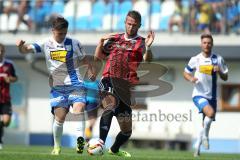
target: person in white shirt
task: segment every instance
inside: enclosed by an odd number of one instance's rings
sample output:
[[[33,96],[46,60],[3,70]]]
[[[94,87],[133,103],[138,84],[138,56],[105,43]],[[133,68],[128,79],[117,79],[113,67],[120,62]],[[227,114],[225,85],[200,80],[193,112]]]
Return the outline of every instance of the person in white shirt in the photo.
[[[95,79],[88,58],[86,58],[85,53],[79,41],[66,37],[67,32],[68,28],[68,21],[62,17],[56,17],[52,22],[52,30],[53,36],[45,41],[43,42],[26,45],[24,40],[18,40],[16,44],[21,54],[22,53],[44,53],[48,69],[50,73],[49,81],[51,89],[50,97],[50,101],[52,109],[52,113],[54,114],[53,133],[54,143],[54,148],[52,152],[53,155],[59,155],[61,151],[61,140],[63,129],[63,125],[66,116],[69,111],[69,107],[72,106],[74,114],[80,114],[85,106],[86,102],[86,90],[83,83],[83,79],[84,75],[81,75],[79,71],[81,66],[86,65],[89,70],[89,78],[93,80]],[[77,153],[82,153],[84,145],[84,139],[80,135],[83,132],[79,131],[79,135],[77,142],[77,148],[76,146]]]
[[[220,76],[221,79],[225,81],[228,79],[228,68],[224,61],[224,60],[221,56],[216,54],[212,52],[213,42],[213,38],[211,34],[205,33],[201,35],[201,47],[202,51],[198,54],[190,59],[189,63],[185,68],[183,75],[186,80],[194,84],[194,87],[192,95],[193,101],[196,106],[199,110],[200,113],[203,113],[203,127],[198,138],[194,147],[195,149],[194,155],[195,157],[200,155],[200,147],[203,142],[204,149],[209,149],[209,132],[212,121],[215,120],[216,109],[217,105],[216,97],[217,87],[217,76]]]

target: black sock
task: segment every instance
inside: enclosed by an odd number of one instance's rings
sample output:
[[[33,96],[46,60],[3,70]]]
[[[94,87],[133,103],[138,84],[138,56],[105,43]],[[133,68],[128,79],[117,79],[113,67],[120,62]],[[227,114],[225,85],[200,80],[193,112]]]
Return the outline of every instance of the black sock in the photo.
[[[104,141],[105,142],[110,128],[113,115],[113,111],[111,110],[107,110],[105,111],[104,111],[101,117],[100,122],[100,139]]]
[[[3,122],[1,120],[0,123],[0,143],[2,143],[3,132],[4,126]]]
[[[119,149],[121,146],[122,145],[130,138],[132,131],[125,133],[124,133],[121,131],[120,131],[117,136],[115,141],[111,148],[111,151],[115,153],[119,151]]]

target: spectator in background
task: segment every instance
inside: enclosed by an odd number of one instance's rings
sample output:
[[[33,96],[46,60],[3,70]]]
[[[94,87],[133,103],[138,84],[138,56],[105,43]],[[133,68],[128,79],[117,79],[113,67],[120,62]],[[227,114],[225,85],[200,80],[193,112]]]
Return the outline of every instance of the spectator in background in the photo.
[[[29,23],[31,23],[35,32],[40,32],[42,28],[47,26],[46,21],[46,17],[49,12],[50,12],[51,8],[51,3],[49,1],[45,0],[36,0],[35,2],[34,9],[33,7],[29,14],[30,18]]]
[[[236,32],[237,30],[237,26],[238,26],[240,22],[239,21],[238,15],[240,11],[238,11],[237,5],[237,1],[233,0],[228,0],[226,3],[226,21],[227,25],[226,28],[226,32],[228,33],[232,31]]]
[[[183,12],[183,8],[181,2],[181,0],[175,0],[175,9],[173,14],[170,19],[169,24],[169,31],[171,32],[173,31],[173,27],[176,26],[177,26],[179,31],[182,32],[184,32],[183,23],[184,23]]]
[[[211,20],[211,26],[210,24],[211,32],[214,33],[223,33],[224,31],[224,14],[223,16],[224,10],[224,3],[222,2],[213,2],[215,3],[211,3],[212,10],[213,12]]]
[[[198,7],[199,3],[195,2],[192,1],[190,5],[190,32],[195,33],[196,33],[197,29],[196,28],[197,23],[196,19],[198,11],[199,5]]]
[[[197,25],[198,23],[197,29],[199,32],[203,32],[208,33],[210,32],[210,22],[212,14],[211,6],[207,3],[202,2],[204,1],[198,1],[200,2],[199,11],[197,18]]]
[[[16,28],[12,31],[15,35],[18,31],[18,29],[21,23],[22,22],[27,25],[29,30],[33,29],[32,28],[32,24],[25,18],[25,14],[29,14],[28,13],[30,9],[30,1],[26,0],[22,0],[18,1],[19,0],[13,1],[15,0],[11,0],[9,1],[5,1],[4,3],[4,7],[3,12],[7,14],[9,17],[11,13],[17,13],[18,15],[17,23],[16,24]]]
[[[4,45],[0,43],[0,149],[2,149],[2,139],[3,135],[4,127],[6,127],[10,124],[11,120],[12,110],[10,92],[10,84],[17,81],[17,76],[16,76],[14,67],[12,62],[4,58],[5,52],[5,47]]]

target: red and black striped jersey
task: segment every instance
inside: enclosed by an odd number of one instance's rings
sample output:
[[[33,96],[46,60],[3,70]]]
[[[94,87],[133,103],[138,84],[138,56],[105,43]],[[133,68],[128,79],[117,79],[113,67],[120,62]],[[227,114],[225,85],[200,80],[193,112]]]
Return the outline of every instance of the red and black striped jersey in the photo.
[[[12,62],[8,60],[5,59],[1,64],[0,62],[0,103],[3,103],[10,102],[11,98],[10,100],[10,84],[5,82],[4,77],[9,76],[11,76],[16,77],[15,70]]]
[[[137,35],[136,37],[129,39],[126,38],[124,33],[120,34],[116,34],[114,38],[108,40],[106,44],[104,45],[103,49],[103,53],[107,55],[108,57],[105,67],[103,71],[103,77],[110,77],[119,78],[127,80],[132,84],[137,84],[139,80],[139,79],[136,72],[138,67],[140,63],[143,59],[143,54],[145,51],[145,38],[142,37]]]

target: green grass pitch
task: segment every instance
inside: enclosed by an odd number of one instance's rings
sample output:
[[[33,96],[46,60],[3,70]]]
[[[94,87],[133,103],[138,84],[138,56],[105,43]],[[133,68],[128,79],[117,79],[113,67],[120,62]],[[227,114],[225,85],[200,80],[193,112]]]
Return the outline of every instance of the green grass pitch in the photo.
[[[115,160],[124,159],[123,158],[105,154],[102,156],[91,156],[86,153],[86,151],[81,155],[77,154],[74,149],[70,148],[62,148],[62,153],[58,156],[54,156],[50,155],[51,150],[52,148],[48,146],[30,146],[6,145],[3,150],[0,150],[0,160]],[[144,149],[125,149],[128,151],[132,154],[132,158],[126,158],[125,159],[132,160],[188,160],[239,160],[240,158],[240,154],[203,154],[199,157],[198,158],[194,158],[192,152],[182,151],[168,151],[164,150]]]

